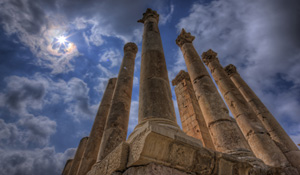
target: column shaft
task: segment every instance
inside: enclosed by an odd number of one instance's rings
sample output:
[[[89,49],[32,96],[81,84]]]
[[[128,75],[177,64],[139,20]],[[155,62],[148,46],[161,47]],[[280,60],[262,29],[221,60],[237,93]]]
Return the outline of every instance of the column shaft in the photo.
[[[62,175],[68,175],[69,172],[72,165],[73,159],[69,159],[69,161],[68,159],[63,170]]]
[[[99,153],[98,160],[100,161],[104,158],[122,142],[126,140],[128,126],[130,109],[132,92],[134,71],[135,58],[137,52],[137,48],[136,44],[132,43],[127,43],[124,47],[124,57],[120,69],[115,89],[112,100],[111,108],[110,109],[105,128],[103,135]]]
[[[280,167],[287,166],[288,163],[285,157],[279,149],[271,139],[268,134],[261,122],[257,118],[255,114],[251,108],[229,78],[223,68],[218,61],[217,54],[211,50],[203,53],[202,58],[204,62],[209,68],[215,81],[218,86],[221,93],[222,93],[227,104],[230,109],[249,144],[256,157],[263,160],[265,164],[276,167]]]
[[[183,29],[176,41],[177,45],[181,48],[185,61],[198,102],[201,110],[205,119],[206,124],[208,127],[216,150],[222,152],[233,152],[237,151],[242,150],[250,152],[250,148],[247,142],[236,124],[229,115],[229,112],[218,91],[208,73],[193,45],[192,42],[194,38],[190,33],[186,33]]]
[[[256,114],[257,118],[261,121],[266,129],[269,133],[272,139],[285,155],[291,164],[297,168],[300,173],[300,151],[296,145],[281,126],[276,119],[262,102],[248,85],[242,78],[237,71],[234,65],[230,64],[224,69],[234,84],[238,89],[248,103],[252,108]]]
[[[76,175],[76,174],[78,171],[79,166],[85,149],[87,144],[88,138],[89,137],[85,137],[81,139],[78,147],[75,154],[74,158],[72,162],[72,165],[69,172],[69,175]]]
[[[187,72],[181,70],[174,80],[172,80],[173,87],[174,85],[175,87],[175,93],[177,98],[177,102],[179,110],[181,120],[182,124],[182,128],[185,133],[190,136],[198,139],[202,141],[204,147],[209,148],[213,150],[215,150],[213,143],[202,113],[195,95],[190,78]]]
[[[100,146],[103,133],[109,111],[111,104],[113,93],[114,91],[117,78],[110,78],[108,82],[107,86],[102,98],[101,102],[99,106],[98,111],[93,124],[89,137],[86,148],[83,155],[79,169],[77,175],[86,175],[86,174],[96,162]]]
[[[150,9],[147,9],[146,13],[143,14],[143,19],[137,21],[144,23],[144,29],[142,46],[141,65],[140,79],[139,102],[139,125],[145,121],[152,120],[165,121],[170,124],[177,126],[175,112],[172,99],[171,91],[166,64],[162,43],[158,26],[159,14],[158,16],[157,12]]]

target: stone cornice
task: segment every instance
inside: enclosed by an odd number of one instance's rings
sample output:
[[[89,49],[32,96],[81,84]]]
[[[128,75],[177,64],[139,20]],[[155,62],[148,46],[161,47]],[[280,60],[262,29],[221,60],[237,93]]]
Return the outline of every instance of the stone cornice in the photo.
[[[180,34],[177,38],[176,41],[176,43],[180,48],[183,44],[188,43],[192,43],[195,38],[195,36],[192,36],[190,32],[187,33],[183,28]]]
[[[152,8],[147,8],[146,12],[144,13],[143,14],[143,18],[137,21],[137,22],[144,23],[147,19],[147,18],[151,17],[156,19],[158,24],[159,20],[159,13],[158,15],[157,11],[150,9]]]
[[[218,61],[219,61],[217,57],[217,53],[215,52],[211,49],[210,49],[207,51],[202,53],[202,56],[201,56],[204,63],[207,65],[211,62],[215,60]]]
[[[128,42],[130,43],[126,43],[124,46],[124,52],[134,52],[136,54],[138,50],[138,48],[136,44],[132,42]]]
[[[238,73],[235,66],[232,64],[228,64],[230,65],[227,65],[224,69],[226,73],[230,76],[234,74],[238,74]]]
[[[181,82],[181,81],[185,79],[189,81],[190,81],[190,77],[188,73],[183,70],[182,69],[172,81],[172,85],[175,86]]]

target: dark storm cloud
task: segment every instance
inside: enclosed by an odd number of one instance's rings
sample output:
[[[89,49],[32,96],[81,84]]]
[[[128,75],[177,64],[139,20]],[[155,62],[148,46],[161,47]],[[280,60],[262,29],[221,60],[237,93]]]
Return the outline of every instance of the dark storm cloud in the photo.
[[[205,4],[194,4],[188,17],[182,18],[177,26],[180,31],[182,27],[196,36],[194,44],[199,54],[211,48],[217,52],[220,61],[223,66],[232,63],[236,65],[238,70],[245,81],[249,84],[279,121],[283,123],[286,130],[291,134],[300,135],[299,120],[298,116],[300,103],[300,61],[300,1],[295,0],[287,1],[280,0],[266,1],[262,1],[256,0],[247,2],[236,0],[220,0]]]

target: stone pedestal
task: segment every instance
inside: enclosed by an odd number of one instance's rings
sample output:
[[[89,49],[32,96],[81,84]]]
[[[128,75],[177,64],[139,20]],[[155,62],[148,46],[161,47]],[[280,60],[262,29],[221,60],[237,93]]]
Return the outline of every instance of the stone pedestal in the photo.
[[[255,114],[251,108],[229,78],[223,68],[220,64],[216,53],[210,49],[202,54],[202,58],[204,62],[210,69],[213,77],[228,106],[235,118],[240,128],[248,142],[252,150],[256,157],[264,161],[265,164],[276,167],[283,167],[288,166],[288,162],[285,157],[279,149],[271,139],[268,134],[261,122],[257,118]]]
[[[285,155],[289,162],[300,171],[300,151],[296,145],[281,126],[275,118],[248,85],[241,77],[237,71],[235,65],[229,64],[231,65],[226,66],[224,70],[225,70],[227,74],[243,96],[250,106],[254,111],[257,117],[261,121],[275,143]]]
[[[138,127],[148,120],[156,121],[160,123],[171,125],[171,127],[179,127],[176,122],[176,118],[172,98],[171,91],[165,59],[163,49],[162,43],[158,26],[159,16],[156,11],[150,9],[146,9],[148,10],[143,14],[143,18],[138,21],[144,24],[144,29],[142,45],[141,62],[140,82],[139,95],[139,100]]]
[[[177,98],[177,102],[179,110],[182,126],[184,132],[188,135],[198,139],[202,141],[204,147],[214,150],[215,150],[211,137],[209,132],[204,118],[195,95],[190,78],[187,72],[181,70],[172,82],[172,85],[175,86],[175,93]]]
[[[138,50],[136,44],[132,43],[127,43],[124,47],[124,57],[120,69],[115,89],[113,96],[110,110],[103,135],[99,153],[98,157],[98,161],[101,161],[105,157],[113,150],[122,142],[126,140],[128,126],[130,109],[132,92],[134,71],[134,67],[136,54]]]
[[[176,40],[176,44],[180,47],[184,57],[185,61],[198,102],[201,110],[205,119],[206,125],[208,126],[211,137],[216,150],[222,152],[226,153],[243,151],[247,152],[251,152],[248,144],[235,122],[234,123],[229,115],[229,112],[218,91],[210,77],[204,65],[201,61],[199,56],[194,47],[192,43],[195,37],[189,33],[185,33],[184,28],[181,33]]]
[[[102,98],[99,108],[92,127],[87,144],[86,148],[79,167],[77,175],[86,175],[86,173],[90,170],[94,163],[96,163],[102,137],[107,118],[111,104],[113,93],[114,91],[117,78],[110,78],[108,82],[107,86]]]
[[[71,167],[72,165],[73,159],[68,159],[63,170],[62,175],[68,175]]]
[[[72,162],[72,166],[71,167],[68,175],[75,175],[77,174],[80,163],[85,149],[87,144],[88,138],[89,137],[85,137],[81,139],[78,147],[75,154],[74,158]]]
[[[147,121],[132,134],[127,141],[122,143],[100,162],[94,165],[92,169],[87,175],[169,175],[218,175],[267,175],[280,175],[280,173],[268,173],[274,171],[252,157],[241,159],[231,155],[213,151],[209,149],[202,147],[200,141],[191,137],[188,137],[177,128],[170,129],[170,127],[159,125],[154,121]]]

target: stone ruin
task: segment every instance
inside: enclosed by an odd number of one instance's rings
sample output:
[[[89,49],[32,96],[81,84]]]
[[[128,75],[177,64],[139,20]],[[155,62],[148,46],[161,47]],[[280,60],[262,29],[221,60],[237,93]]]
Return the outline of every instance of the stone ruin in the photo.
[[[223,68],[218,59],[217,53],[210,49],[202,54],[202,62],[192,43],[195,37],[183,29],[176,40],[176,44],[180,47],[184,57],[188,72],[181,70],[172,83],[175,89],[183,131],[177,124],[163,48],[158,26],[159,16],[155,10],[147,9],[142,18],[137,22],[144,23],[141,59],[138,124],[126,141],[132,92],[135,59],[138,49],[135,43],[127,43],[124,47],[124,55],[118,77],[109,80],[91,130],[89,137],[85,137],[81,140],[75,155],[73,159],[68,160],[62,173],[64,175],[299,175],[300,169],[300,153],[299,149],[265,106],[238,73],[235,66],[231,64]],[[204,65],[208,67],[226,103],[225,104]],[[228,107],[233,114],[234,118],[230,117]]]

